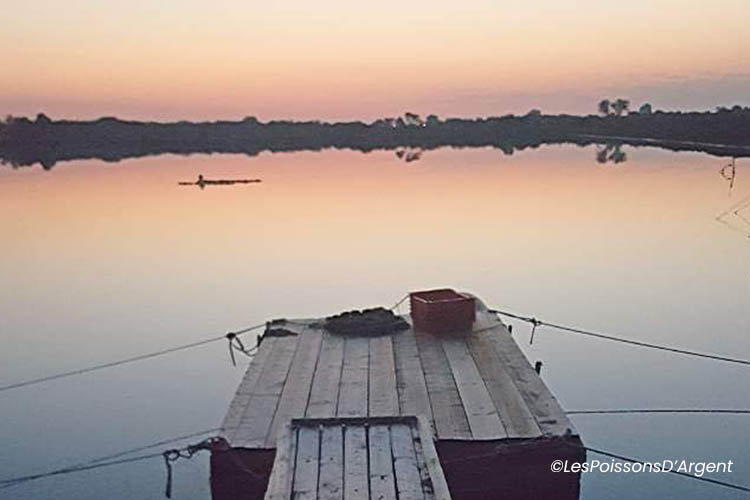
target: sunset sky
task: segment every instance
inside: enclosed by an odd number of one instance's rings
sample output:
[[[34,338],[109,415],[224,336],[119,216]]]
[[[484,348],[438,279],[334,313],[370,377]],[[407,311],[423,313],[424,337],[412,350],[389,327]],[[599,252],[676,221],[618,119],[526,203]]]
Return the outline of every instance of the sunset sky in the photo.
[[[539,108],[548,112],[590,113],[601,97],[626,97],[636,105],[646,101],[661,109],[711,109],[719,105],[750,104],[750,11],[746,0],[713,0],[550,1],[516,2],[460,0],[354,2],[350,1],[289,2],[166,0],[159,1],[43,0],[20,2],[4,0],[0,33],[0,114],[26,115],[44,112],[54,118],[87,118],[107,115],[143,119],[155,119],[272,118],[371,119],[410,111],[451,116],[501,115]]]

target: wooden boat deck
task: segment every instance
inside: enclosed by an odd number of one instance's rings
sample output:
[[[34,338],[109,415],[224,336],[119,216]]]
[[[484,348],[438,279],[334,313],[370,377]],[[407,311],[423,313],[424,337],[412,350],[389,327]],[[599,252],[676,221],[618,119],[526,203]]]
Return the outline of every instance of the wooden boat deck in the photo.
[[[264,500],[287,500],[292,499],[317,500],[366,499],[389,500],[451,500],[434,445],[429,423],[413,417],[374,417],[368,418],[295,419],[285,425],[278,441],[275,461]]]
[[[433,426],[437,440],[505,440],[568,437],[578,437],[576,429],[519,348],[504,324],[477,300],[477,316],[472,333],[438,336],[410,329],[393,334],[373,337],[333,335],[319,327],[320,322],[312,320],[287,321],[270,326],[236,393],[222,425],[222,435],[233,448],[275,449],[279,431],[294,418],[316,418],[380,416],[424,416]]]

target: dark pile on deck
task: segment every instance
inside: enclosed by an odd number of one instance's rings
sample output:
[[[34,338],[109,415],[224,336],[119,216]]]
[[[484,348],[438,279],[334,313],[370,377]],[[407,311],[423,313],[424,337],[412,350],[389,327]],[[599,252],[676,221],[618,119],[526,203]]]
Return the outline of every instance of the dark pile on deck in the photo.
[[[382,307],[368,309],[349,311],[336,315],[327,317],[324,324],[324,328],[332,333],[350,336],[375,336],[391,334],[408,329],[409,327],[408,323],[391,311]]]

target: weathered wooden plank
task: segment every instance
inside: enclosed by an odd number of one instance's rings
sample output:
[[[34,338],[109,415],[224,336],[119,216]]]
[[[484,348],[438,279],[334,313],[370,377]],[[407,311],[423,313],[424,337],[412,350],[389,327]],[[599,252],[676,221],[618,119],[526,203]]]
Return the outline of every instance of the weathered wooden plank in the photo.
[[[367,499],[369,494],[368,483],[368,452],[365,426],[344,427],[344,477],[346,478],[344,484],[344,498],[349,499]]]
[[[390,335],[369,338],[369,415],[376,416],[394,416],[399,415],[399,406],[396,382],[396,373],[392,338]]]
[[[298,342],[298,336],[289,336],[276,338],[269,358],[251,396],[247,410],[243,416],[234,438],[233,445],[241,447],[254,448],[263,448],[276,411],[281,394],[287,378]],[[264,343],[271,339],[267,338]]]
[[[319,453],[319,431],[316,427],[302,426],[297,430],[297,450],[294,470],[293,489],[292,497],[296,500],[316,500],[318,487]]]
[[[290,500],[292,492],[292,481],[296,452],[296,446],[297,430],[293,429],[290,423],[286,423],[284,427],[277,444],[273,468],[269,480],[265,496],[265,500]]]
[[[321,433],[320,464],[318,491],[318,500],[343,500],[344,488],[343,435],[343,430],[342,426],[336,425],[324,426]]]
[[[310,396],[305,415],[309,417],[330,417],[336,414],[343,359],[344,341],[343,337],[324,332],[321,349],[310,392]]]
[[[339,397],[337,411],[337,416],[364,416],[368,414],[368,375],[369,353],[369,339],[364,337],[345,337],[344,355],[339,392]]]
[[[400,333],[394,334],[392,338],[395,358],[397,390],[401,415],[425,415],[431,421],[433,417],[429,397],[415,336],[414,331],[410,329]]]
[[[473,357],[501,419],[510,438],[535,438],[541,436],[542,432],[515,384],[506,370],[503,362],[495,351],[490,341],[481,332],[468,335],[466,340]]]
[[[423,451],[422,440],[425,439],[432,439],[432,432],[427,437],[421,436],[419,427],[410,426],[410,431],[419,473],[421,480],[422,490],[426,500],[434,500],[434,493],[430,476]],[[432,430],[431,423],[424,417],[418,417],[424,420],[429,429]]]
[[[422,454],[425,466],[429,476],[433,494],[435,500],[451,500],[451,496],[448,487],[437,452],[434,445],[434,441],[429,423],[424,417],[418,417],[418,431],[420,439],[414,442],[421,448],[418,452]]]
[[[390,426],[391,438],[391,451],[394,463],[395,480],[399,500],[424,500],[425,498],[422,483],[422,478],[419,471],[412,433],[410,426],[405,424],[394,424]]]
[[[266,439],[265,448],[275,448],[278,429],[293,418],[300,417],[304,415],[310,393],[311,384],[318,359],[322,338],[322,330],[306,328],[300,333],[299,341],[289,373],[280,398],[279,403]]]
[[[368,432],[369,436],[370,500],[396,500],[395,482],[391,452],[391,442],[389,428],[385,425],[370,426]]]
[[[441,344],[447,358],[467,416],[472,435],[476,439],[503,439],[508,437],[507,432],[498,415],[497,411],[483,379],[468,349],[464,337],[445,337],[441,339]]]
[[[234,396],[231,402],[221,427],[223,437],[232,443],[238,428],[250,402],[253,389],[255,389],[256,385],[266,363],[270,356],[276,338],[271,337],[262,342],[258,349],[256,354],[250,362]]]
[[[479,334],[489,340],[496,352],[504,363],[504,367],[514,382],[530,411],[534,416],[540,428],[545,435],[552,436],[560,436],[568,434],[578,435],[577,431],[566,415],[559,404],[539,376],[534,370],[506,328],[499,320],[489,317],[488,312],[477,316],[482,322]]]
[[[471,436],[468,420],[446,357],[439,340],[435,337],[425,332],[415,331],[421,364],[423,369],[437,434],[441,439],[456,438],[467,438]]]

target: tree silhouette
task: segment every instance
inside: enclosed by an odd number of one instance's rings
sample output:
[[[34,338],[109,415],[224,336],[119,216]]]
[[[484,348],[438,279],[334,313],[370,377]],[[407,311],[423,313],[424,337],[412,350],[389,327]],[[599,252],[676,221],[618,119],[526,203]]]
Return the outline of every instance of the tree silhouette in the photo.
[[[409,112],[407,112],[404,116],[406,124],[412,126],[422,126],[424,123],[420,116],[417,114]]]
[[[628,100],[619,98],[613,102],[611,106],[613,111],[616,116],[622,116],[624,112],[629,111],[630,101]]]
[[[605,116],[610,114],[610,111],[611,103],[609,99],[604,99],[599,102],[598,106],[598,110],[600,114],[605,115]]]

